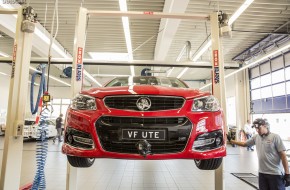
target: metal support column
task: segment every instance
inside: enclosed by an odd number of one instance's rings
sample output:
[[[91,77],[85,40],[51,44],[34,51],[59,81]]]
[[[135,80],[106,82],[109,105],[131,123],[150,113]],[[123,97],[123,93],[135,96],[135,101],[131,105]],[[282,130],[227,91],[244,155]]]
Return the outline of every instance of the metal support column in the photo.
[[[71,90],[72,98],[76,95],[82,90],[83,78],[83,57],[85,45],[86,36],[87,14],[87,9],[80,7],[77,17],[75,32],[74,46],[73,61],[72,70],[73,70],[72,74],[71,83]],[[77,168],[73,167],[68,163],[67,164],[67,172],[66,189],[69,190],[76,190],[77,188]]]
[[[217,12],[210,14],[211,27],[212,49],[212,59],[213,73],[212,90],[213,94],[220,102],[222,108],[224,112],[224,117],[226,117],[225,88],[224,72],[224,68],[223,55],[221,51],[222,50],[219,35],[219,27],[218,14]],[[223,171],[224,165],[224,161],[219,168],[215,170],[215,190],[223,190],[224,188]],[[223,126],[224,124],[224,130],[226,127],[226,119],[224,119]]]
[[[5,133],[5,138],[2,164],[0,186],[0,190],[15,190],[19,189],[21,173],[22,155],[23,147],[23,143],[22,128],[23,130],[25,112],[28,89],[27,87],[29,78],[29,69],[31,53],[32,43],[32,37],[33,33],[27,33],[21,31],[21,26],[23,19],[22,8],[19,8],[18,13],[13,51],[12,71],[10,83],[9,96],[7,118],[7,127]]]

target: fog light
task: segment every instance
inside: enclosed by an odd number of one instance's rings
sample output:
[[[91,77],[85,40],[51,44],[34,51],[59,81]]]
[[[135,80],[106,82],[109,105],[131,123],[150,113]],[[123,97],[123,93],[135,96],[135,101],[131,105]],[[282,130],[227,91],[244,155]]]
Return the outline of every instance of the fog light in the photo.
[[[68,135],[67,140],[70,144],[73,142],[73,136],[72,135]]]
[[[75,136],[73,136],[73,140],[76,142],[89,145],[93,145],[93,140],[91,139],[81,137]]]
[[[214,143],[215,139],[216,138],[210,138],[208,139],[201,139],[194,141],[193,148],[199,147],[207,145]]]
[[[221,145],[222,141],[221,137],[217,137],[215,142],[216,146],[217,146]]]

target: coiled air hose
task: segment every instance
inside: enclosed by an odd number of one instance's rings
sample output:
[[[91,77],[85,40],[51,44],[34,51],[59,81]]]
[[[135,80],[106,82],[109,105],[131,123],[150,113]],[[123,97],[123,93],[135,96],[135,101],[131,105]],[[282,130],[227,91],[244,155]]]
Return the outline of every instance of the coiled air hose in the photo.
[[[45,190],[46,188],[45,171],[45,167],[48,149],[48,127],[46,123],[46,121],[48,118],[48,114],[49,110],[48,109],[44,109],[41,113],[39,126],[37,129],[37,141],[36,156],[37,168],[36,173],[31,190]]]
[[[40,115],[40,120],[35,132],[36,132],[37,138],[36,156],[37,168],[34,180],[31,189],[34,190],[46,190],[45,172],[44,170],[47,156],[48,146],[48,129],[47,122],[49,110],[45,108],[41,110]],[[31,85],[30,97],[30,101],[31,113],[33,114],[37,113],[39,103],[43,94],[46,90],[45,77],[45,69],[46,65],[40,65],[41,71],[41,72],[37,71],[32,74]],[[38,93],[38,95],[35,106],[34,107],[33,100],[34,88],[33,88],[35,80],[36,75],[41,75],[40,85]],[[44,105],[42,106],[46,106],[48,105]]]

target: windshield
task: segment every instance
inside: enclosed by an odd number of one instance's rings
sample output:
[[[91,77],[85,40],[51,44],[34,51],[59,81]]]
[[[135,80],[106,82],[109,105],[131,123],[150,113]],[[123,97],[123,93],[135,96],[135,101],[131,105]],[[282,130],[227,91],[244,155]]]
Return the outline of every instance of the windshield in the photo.
[[[175,78],[159,77],[140,76],[136,77],[119,77],[114,79],[105,86],[107,87],[120,86],[139,85],[156,85],[169,87],[182,88],[188,88],[186,84],[179,80],[180,79]]]

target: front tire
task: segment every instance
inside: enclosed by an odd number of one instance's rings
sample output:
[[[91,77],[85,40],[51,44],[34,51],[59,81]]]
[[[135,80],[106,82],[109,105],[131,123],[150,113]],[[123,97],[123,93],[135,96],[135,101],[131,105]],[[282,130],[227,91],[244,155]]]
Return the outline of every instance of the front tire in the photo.
[[[93,164],[95,160],[94,158],[85,158],[81,157],[69,156],[67,155],[68,162],[74,167],[87,168],[93,165]]]
[[[216,169],[221,165],[223,158],[216,158],[212,159],[208,159],[198,160],[194,160],[197,167],[202,170],[214,170]]]

